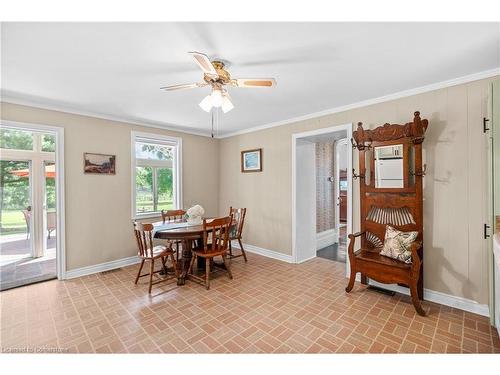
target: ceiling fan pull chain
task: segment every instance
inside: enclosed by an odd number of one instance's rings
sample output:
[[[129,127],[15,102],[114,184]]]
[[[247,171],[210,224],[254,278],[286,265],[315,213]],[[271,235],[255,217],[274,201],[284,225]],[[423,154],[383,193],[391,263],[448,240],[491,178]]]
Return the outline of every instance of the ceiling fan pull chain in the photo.
[[[211,137],[214,138],[214,110],[212,106],[211,113]]]
[[[216,109],[217,113],[216,118],[216,135],[218,138],[219,134],[219,127],[220,115],[219,117],[220,113],[220,107],[217,107]]]

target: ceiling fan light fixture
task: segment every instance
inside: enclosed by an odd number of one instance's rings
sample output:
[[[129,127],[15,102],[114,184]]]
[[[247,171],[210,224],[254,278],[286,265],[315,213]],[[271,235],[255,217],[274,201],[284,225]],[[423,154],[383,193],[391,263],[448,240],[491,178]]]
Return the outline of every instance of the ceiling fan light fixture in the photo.
[[[213,89],[211,95],[210,94],[211,100],[211,102],[214,107],[220,107],[223,103],[223,99],[221,90],[217,89]]]
[[[229,95],[224,95],[223,98],[222,104],[221,106],[223,113],[226,113],[230,111],[234,108],[234,106],[228,96]]]
[[[159,89],[167,91],[174,91],[184,89],[199,88],[209,86],[212,88],[211,93],[202,100],[199,105],[205,112],[211,112],[213,108],[221,108],[224,114],[235,108],[225,87],[228,86],[243,88],[254,88],[259,87],[263,88],[276,86],[276,80],[273,78],[232,78],[222,60],[215,60],[211,61],[209,57],[205,54],[200,52],[193,51],[188,53],[193,57],[195,62],[203,72],[203,82],[165,86]],[[216,112],[218,116],[218,111],[214,111]]]
[[[211,95],[207,95],[199,104],[199,106],[205,111],[209,113],[212,107],[212,100]]]

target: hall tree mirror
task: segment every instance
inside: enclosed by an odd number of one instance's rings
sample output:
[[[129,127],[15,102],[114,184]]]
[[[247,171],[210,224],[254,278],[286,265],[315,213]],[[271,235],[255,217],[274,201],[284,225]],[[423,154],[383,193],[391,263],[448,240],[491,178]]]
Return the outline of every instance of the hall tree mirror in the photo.
[[[397,143],[389,145],[371,145],[365,149],[365,184],[373,188],[380,189],[399,189],[410,188],[415,185],[415,154],[414,145],[410,143]]]
[[[403,144],[397,144],[396,145],[382,146],[374,147],[374,156],[375,188],[404,188]]]

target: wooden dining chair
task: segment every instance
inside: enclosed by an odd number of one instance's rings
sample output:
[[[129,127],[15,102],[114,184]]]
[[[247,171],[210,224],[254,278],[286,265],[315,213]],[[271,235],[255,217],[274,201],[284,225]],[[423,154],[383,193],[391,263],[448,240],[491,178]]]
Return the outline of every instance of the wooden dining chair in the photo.
[[[217,256],[221,256],[229,278],[233,278],[229,265],[226,258],[229,244],[229,233],[233,219],[231,215],[227,217],[211,219],[210,220],[204,219],[203,222],[203,244],[198,247],[193,249],[192,253],[192,257],[188,273],[191,278],[204,283],[207,290],[210,288],[210,266],[213,259]],[[198,257],[205,258],[205,273],[204,277],[200,277],[193,274],[193,267],[195,262]]]
[[[236,226],[232,228],[230,232],[229,253],[229,258],[235,258],[243,256],[246,263],[247,261],[247,257],[244,249],[242,243],[242,233],[246,212],[246,208],[234,208],[230,207],[229,214],[233,216],[233,220],[236,221]],[[233,255],[232,246],[231,240],[238,240],[241,252],[241,254]]]
[[[181,209],[177,209],[179,210],[166,210],[168,211],[162,210],[161,212],[163,223],[183,221],[186,213],[186,211]],[[174,241],[175,247],[177,261],[179,261],[179,245],[180,245],[182,241]]]
[[[179,210],[166,210],[168,211],[162,210],[161,212],[163,223],[168,222],[182,221],[184,218],[185,213],[187,212],[181,209],[177,209]]]
[[[170,243],[168,246],[160,245],[154,246],[153,239],[153,224],[145,224],[134,222],[134,230],[138,248],[138,255],[141,260],[141,263],[134,283],[137,284],[140,277],[149,276],[149,293],[151,295],[152,285],[171,279],[168,276],[167,270],[165,265],[168,257],[170,257],[176,278],[178,276],[178,272],[174,255],[174,251]],[[146,261],[150,261],[150,272],[146,274],[141,275],[142,269]],[[153,274],[164,271],[165,277],[154,282],[153,281]],[[155,271],[154,268],[154,263],[158,258],[161,262],[162,269]]]

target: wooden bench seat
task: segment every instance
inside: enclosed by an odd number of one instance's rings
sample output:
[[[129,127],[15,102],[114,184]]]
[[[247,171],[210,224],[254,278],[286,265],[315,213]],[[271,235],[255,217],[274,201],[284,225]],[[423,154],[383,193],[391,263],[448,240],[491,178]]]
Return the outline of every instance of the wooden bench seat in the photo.
[[[358,261],[364,261],[377,263],[386,266],[395,267],[405,269],[411,268],[411,264],[409,264],[384,256],[379,254],[381,249],[372,249],[368,248],[366,249],[361,249],[356,252],[355,256]]]

